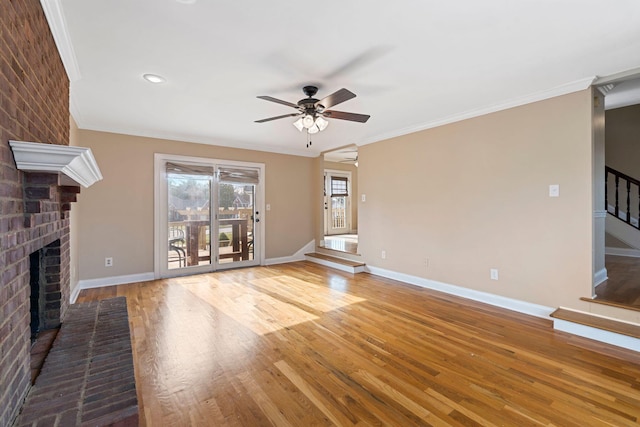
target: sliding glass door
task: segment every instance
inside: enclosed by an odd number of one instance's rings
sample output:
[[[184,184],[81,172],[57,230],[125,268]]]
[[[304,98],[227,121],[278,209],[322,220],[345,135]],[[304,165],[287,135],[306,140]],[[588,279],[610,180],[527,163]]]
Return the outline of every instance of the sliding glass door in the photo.
[[[167,204],[167,264],[167,269],[172,270],[211,264],[211,218],[213,171],[213,166],[191,164],[175,162],[166,162]]]
[[[259,221],[259,212],[255,207],[256,191],[259,180],[258,170],[251,168],[243,168],[236,166],[218,166],[216,175],[217,179],[218,194],[217,229],[218,233],[217,256],[218,268],[226,268],[236,266],[255,265],[255,255],[256,237],[254,232],[255,226]]]
[[[258,204],[262,192],[261,177],[264,169],[264,165],[235,162],[227,162],[167,155],[156,155],[156,242],[155,269],[157,277],[168,277],[242,266],[258,265],[262,262],[261,250],[263,246]]]

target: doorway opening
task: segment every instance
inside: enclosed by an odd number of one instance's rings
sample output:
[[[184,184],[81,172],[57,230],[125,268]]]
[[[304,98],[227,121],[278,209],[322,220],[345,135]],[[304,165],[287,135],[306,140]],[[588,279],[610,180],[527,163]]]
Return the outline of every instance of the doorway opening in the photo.
[[[602,241],[595,241],[594,252],[602,251],[604,255],[604,275],[595,280],[593,292],[594,300],[640,311],[640,234],[638,224],[640,200],[640,168],[635,160],[640,153],[636,140],[640,127],[637,117],[640,112],[640,74],[602,79],[596,83],[597,89],[604,98],[603,139],[604,148],[598,153],[601,157],[602,171],[593,171],[596,178],[596,190],[600,191],[601,204],[593,210],[601,210],[601,217],[594,220],[597,227],[599,220],[604,230]]]
[[[324,236],[319,246],[323,248],[353,254],[358,254],[357,203],[357,178],[358,156],[357,146],[353,145],[330,152],[324,154],[324,205],[323,209],[324,227]]]

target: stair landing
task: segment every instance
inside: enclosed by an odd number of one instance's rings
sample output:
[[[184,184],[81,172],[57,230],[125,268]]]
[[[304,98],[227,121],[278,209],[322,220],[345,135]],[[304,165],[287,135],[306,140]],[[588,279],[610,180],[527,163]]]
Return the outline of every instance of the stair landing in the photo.
[[[305,254],[306,260],[312,262],[329,267],[354,274],[364,272],[365,268],[365,263],[353,261],[346,259],[315,252]]]

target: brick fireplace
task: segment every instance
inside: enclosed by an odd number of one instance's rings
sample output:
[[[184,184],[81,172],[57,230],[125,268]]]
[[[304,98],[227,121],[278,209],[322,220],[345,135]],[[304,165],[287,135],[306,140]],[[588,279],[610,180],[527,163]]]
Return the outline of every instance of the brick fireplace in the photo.
[[[2,282],[2,309],[4,321],[0,330],[2,353],[2,381],[4,386],[0,408],[19,408],[30,384],[30,344],[38,331],[58,327],[63,319],[70,302],[70,284],[69,207],[79,190],[79,186],[59,186],[57,174],[23,173],[22,178],[24,186],[16,189],[23,198],[23,207],[16,204],[15,210],[22,213],[9,220],[4,218],[0,219],[3,233],[0,237],[1,257],[3,261]],[[12,413],[7,412],[0,421],[0,425],[7,425],[16,414],[14,409]],[[34,295],[36,286],[38,295]]]
[[[10,425],[17,414],[30,386],[30,255],[45,247],[45,263],[40,269],[45,271],[43,306],[53,309],[43,315],[52,323],[45,323],[45,327],[63,320],[70,300],[70,266],[69,207],[79,188],[60,181],[60,174],[21,172],[16,166],[9,140],[34,141],[61,146],[69,145],[69,82],[39,0],[0,1],[0,426]]]

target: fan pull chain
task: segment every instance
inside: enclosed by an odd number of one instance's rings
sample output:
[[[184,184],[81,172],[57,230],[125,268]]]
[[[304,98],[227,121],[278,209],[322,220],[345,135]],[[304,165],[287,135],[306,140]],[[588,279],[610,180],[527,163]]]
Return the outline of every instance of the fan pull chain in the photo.
[[[309,148],[312,144],[312,142],[310,138],[311,138],[309,133],[307,131],[306,135],[307,133],[307,143],[306,147]]]

